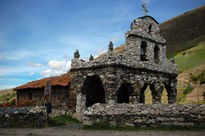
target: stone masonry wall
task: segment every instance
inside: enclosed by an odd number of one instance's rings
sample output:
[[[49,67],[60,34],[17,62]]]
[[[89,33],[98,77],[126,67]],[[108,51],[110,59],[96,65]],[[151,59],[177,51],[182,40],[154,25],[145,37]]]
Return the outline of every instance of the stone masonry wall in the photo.
[[[46,125],[46,121],[47,117],[46,108],[44,107],[25,107],[19,108],[3,107],[1,108],[0,109],[0,127],[43,127]]]
[[[95,122],[105,122],[111,124],[109,125],[118,126],[134,126],[145,127],[149,126],[153,127],[168,126],[190,126],[188,127],[196,126],[200,126],[205,127],[205,105],[203,104],[148,104],[133,104],[135,105],[127,104],[117,104],[113,105],[101,104],[98,103],[88,108],[84,113],[84,119],[83,124],[86,125],[90,125],[94,123]]]

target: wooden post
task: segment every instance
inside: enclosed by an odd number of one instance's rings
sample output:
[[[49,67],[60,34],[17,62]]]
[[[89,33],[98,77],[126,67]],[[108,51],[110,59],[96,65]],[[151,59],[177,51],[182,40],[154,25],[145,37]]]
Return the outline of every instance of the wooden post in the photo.
[[[197,85],[197,100],[199,104],[199,92],[200,82],[198,80]]]

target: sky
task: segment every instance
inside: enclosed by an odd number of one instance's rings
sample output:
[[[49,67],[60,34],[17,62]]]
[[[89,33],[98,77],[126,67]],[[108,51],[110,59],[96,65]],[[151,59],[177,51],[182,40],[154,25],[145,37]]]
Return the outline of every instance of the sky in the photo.
[[[7,89],[19,86],[31,81],[47,77],[60,75],[66,73],[70,68],[71,60],[76,49],[78,49],[82,59],[88,60],[90,55],[97,56],[107,51],[109,42],[112,41],[115,47],[125,43],[124,33],[130,29],[130,23],[135,19],[144,15],[141,5],[145,1],[149,10],[148,14],[156,19],[160,23],[205,4],[205,0],[142,0],[116,0],[0,0],[0,90]]]

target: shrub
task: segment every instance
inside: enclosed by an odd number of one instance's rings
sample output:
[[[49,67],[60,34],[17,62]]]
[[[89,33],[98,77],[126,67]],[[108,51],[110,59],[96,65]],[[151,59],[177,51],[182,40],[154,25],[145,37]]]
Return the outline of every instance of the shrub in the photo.
[[[193,82],[199,81],[201,85],[202,84],[205,84],[205,70],[203,71],[198,75],[194,75],[190,74],[190,77],[191,81],[195,81]]]
[[[190,93],[194,88],[190,86],[187,86],[187,87],[183,92],[184,95],[186,95]]]
[[[204,92],[202,94],[205,98],[205,92]]]
[[[198,75],[198,79],[199,77],[200,84],[205,84],[205,70],[200,74]]]
[[[28,99],[23,101],[17,102],[16,99],[14,99],[10,102],[5,103],[1,104],[0,103],[0,107],[31,107],[36,105],[36,101],[30,100]]]

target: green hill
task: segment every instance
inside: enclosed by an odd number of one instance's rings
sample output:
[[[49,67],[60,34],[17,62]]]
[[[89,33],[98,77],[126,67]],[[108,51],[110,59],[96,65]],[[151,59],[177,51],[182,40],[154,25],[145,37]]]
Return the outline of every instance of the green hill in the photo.
[[[167,55],[168,57],[173,56],[178,52],[185,50],[198,45],[201,41],[205,41],[205,5],[203,6],[202,6],[190,11],[171,19],[161,24],[160,25],[160,33],[167,41]]]
[[[176,56],[174,58],[178,67],[178,70],[181,71],[189,70],[202,64],[205,64],[205,42],[200,43],[198,46],[197,46],[190,49],[185,50],[176,54]]]

